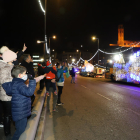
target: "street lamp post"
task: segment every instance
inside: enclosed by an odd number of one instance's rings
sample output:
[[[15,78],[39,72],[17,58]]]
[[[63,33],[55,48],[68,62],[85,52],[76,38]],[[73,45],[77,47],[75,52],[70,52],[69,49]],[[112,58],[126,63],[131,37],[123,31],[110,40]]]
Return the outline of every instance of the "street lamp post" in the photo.
[[[46,64],[46,45],[47,41],[43,41],[37,40],[37,42],[38,44],[43,43],[44,45],[44,61]]]
[[[51,38],[56,39],[56,36],[52,36],[54,37],[49,37],[49,47],[50,51],[49,56],[50,62],[51,60],[51,53],[50,44],[50,40]]]
[[[97,38],[98,42],[98,51],[99,49],[99,38],[93,37],[92,36],[92,40],[96,40]],[[99,63],[99,50],[98,52],[98,65]]]
[[[47,0],[45,0],[45,6],[44,19],[44,33],[45,37],[44,50],[44,61],[46,64],[46,53],[47,41],[46,28],[46,15],[47,11],[46,13],[47,7]]]

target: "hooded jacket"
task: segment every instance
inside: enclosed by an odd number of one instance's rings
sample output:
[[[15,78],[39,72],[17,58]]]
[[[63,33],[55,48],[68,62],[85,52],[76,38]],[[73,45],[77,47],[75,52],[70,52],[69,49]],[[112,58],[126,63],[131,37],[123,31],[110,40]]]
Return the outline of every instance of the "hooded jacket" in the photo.
[[[57,83],[57,84],[63,82],[64,82],[64,78],[63,73],[64,73],[68,72],[68,68],[66,66],[65,69],[61,68],[57,68],[57,76],[61,78],[59,80]],[[62,77],[60,77],[60,76],[61,76]]]
[[[18,78],[13,78],[12,82],[8,82],[3,84],[2,85],[8,95],[12,96],[11,104],[12,106],[12,115],[13,121],[17,121],[21,119],[26,118],[29,116],[30,116],[31,112],[31,98],[30,98],[34,93],[36,86],[36,81],[34,80],[29,80],[29,86],[27,87],[24,82],[26,82],[22,79]]]
[[[10,65],[5,62],[2,60],[0,60],[0,100],[3,101],[11,101],[11,96],[8,96],[2,86],[3,83],[12,81],[12,79],[13,79],[11,75],[11,71],[13,67],[13,65]]]

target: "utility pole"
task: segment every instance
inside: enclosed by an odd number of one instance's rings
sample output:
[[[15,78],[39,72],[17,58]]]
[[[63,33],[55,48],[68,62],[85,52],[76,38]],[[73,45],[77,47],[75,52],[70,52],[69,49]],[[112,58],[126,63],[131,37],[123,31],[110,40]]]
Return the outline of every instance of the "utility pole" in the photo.
[[[46,51],[47,45],[47,41],[46,28],[46,16],[47,10],[46,12],[47,8],[47,0],[45,0],[45,6],[44,19],[44,33],[45,37],[44,50],[44,61],[46,64]]]

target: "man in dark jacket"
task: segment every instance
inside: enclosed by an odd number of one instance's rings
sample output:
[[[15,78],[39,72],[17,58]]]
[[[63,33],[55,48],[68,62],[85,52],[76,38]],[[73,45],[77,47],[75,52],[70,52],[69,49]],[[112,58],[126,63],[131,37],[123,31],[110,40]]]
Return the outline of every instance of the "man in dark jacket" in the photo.
[[[21,66],[23,66],[27,69],[27,73],[32,75],[32,77],[35,77],[35,73],[33,67],[33,60],[31,58],[30,54],[26,54],[25,56],[24,54],[24,59],[21,64]]]
[[[12,103],[12,117],[16,127],[16,131],[13,137],[13,140],[18,140],[20,136],[25,130],[27,123],[27,117],[31,115],[31,102],[30,95],[31,97],[34,93],[36,86],[36,81],[30,76],[29,84],[28,88],[24,82],[26,81],[28,77],[26,73],[26,68],[21,66],[16,65],[12,70],[12,76],[14,77],[12,81],[13,82],[9,82],[2,84],[2,85],[5,90],[7,94],[7,95],[12,96],[11,105]]]

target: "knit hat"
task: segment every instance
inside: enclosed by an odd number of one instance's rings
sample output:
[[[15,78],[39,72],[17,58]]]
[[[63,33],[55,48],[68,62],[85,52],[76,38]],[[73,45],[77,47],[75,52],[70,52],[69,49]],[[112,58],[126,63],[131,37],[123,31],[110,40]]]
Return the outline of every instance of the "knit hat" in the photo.
[[[2,56],[3,60],[3,61],[8,62],[10,62],[16,59],[17,58],[17,54],[10,50],[8,50],[4,52]]]
[[[10,49],[6,46],[2,46],[0,50],[0,54],[1,52],[2,54],[6,51]]]
[[[46,63],[46,66],[50,66],[51,64],[48,60]]]

